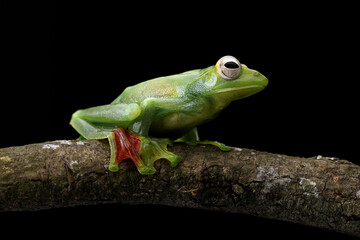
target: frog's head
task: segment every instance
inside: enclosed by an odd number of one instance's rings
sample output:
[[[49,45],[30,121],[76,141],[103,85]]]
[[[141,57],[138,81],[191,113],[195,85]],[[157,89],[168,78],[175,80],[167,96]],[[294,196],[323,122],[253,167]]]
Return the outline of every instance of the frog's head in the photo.
[[[268,79],[260,73],[254,70],[250,69],[245,65],[240,63],[235,57],[229,56],[223,56],[211,70],[206,72],[201,78],[202,85],[203,95],[211,97],[217,102],[221,102],[227,104],[232,101],[250,96],[260,91],[266,87],[268,83]]]

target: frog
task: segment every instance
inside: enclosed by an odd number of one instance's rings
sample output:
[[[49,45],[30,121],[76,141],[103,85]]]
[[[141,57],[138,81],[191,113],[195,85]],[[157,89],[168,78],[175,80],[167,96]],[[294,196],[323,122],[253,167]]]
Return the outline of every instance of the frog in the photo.
[[[75,111],[71,116],[70,124],[80,135],[79,139],[108,139],[110,150],[110,159],[108,169],[112,172],[119,172],[119,164],[126,159],[132,159],[139,173],[145,175],[150,175],[156,172],[154,162],[160,159],[165,159],[169,161],[172,167],[176,167],[181,161],[181,157],[169,151],[168,147],[178,142],[193,146],[200,144],[208,144],[213,145],[224,151],[229,151],[233,148],[216,141],[200,140],[197,129],[201,125],[212,120],[218,116],[220,112],[232,102],[252,95],[264,89],[268,84],[268,79],[258,71],[249,68],[233,56],[227,55],[222,57],[213,65],[205,68],[188,71],[178,74],[154,78],[125,88],[123,92],[110,104],[92,107]]]

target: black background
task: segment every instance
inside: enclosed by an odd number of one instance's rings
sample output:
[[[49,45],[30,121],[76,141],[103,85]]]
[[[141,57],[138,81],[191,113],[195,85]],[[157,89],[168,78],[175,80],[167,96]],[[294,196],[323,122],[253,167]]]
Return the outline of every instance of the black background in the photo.
[[[274,5],[216,2],[199,5],[171,2],[158,5],[154,3],[111,3],[96,1],[61,3],[53,1],[1,1],[1,46],[0,50],[1,108],[1,132],[0,147],[5,147],[61,139],[75,139],[78,135],[68,123],[74,110],[109,103],[119,95],[125,87],[153,78],[214,65],[219,58],[225,55],[233,55],[250,68],[258,70],[269,79],[269,85],[265,90],[251,97],[233,103],[215,120],[199,128],[200,138],[220,141],[232,146],[251,148],[271,152],[307,157],[319,155],[342,158],[360,164],[356,154],[358,147],[358,55],[354,6],[339,5],[290,4]],[[6,218],[8,225],[19,224],[33,226],[32,218],[49,228],[72,228],[81,221],[99,231],[137,231],[133,224],[144,226],[145,233],[135,234],[158,234],[163,228],[180,233],[184,229],[193,230],[192,234],[198,235],[251,234],[256,237],[264,234],[286,238],[291,230],[295,235],[335,237],[339,235],[301,226],[240,215],[162,207],[97,206],[54,210],[31,213],[1,213],[0,218]]]

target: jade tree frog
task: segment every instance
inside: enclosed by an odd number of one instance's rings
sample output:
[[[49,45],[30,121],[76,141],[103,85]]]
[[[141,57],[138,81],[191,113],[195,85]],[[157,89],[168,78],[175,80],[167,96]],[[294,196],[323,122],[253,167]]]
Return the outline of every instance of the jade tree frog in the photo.
[[[149,80],[127,88],[111,104],[76,111],[72,116],[70,123],[80,134],[82,139],[108,139],[111,153],[110,157],[109,170],[115,172],[119,170],[118,165],[124,159],[132,159],[141,174],[155,174],[154,162],[159,159],[164,158],[170,161],[173,168],[181,161],[180,157],[167,150],[167,146],[177,142],[182,142],[193,146],[199,144],[212,144],[224,151],[230,151],[231,147],[215,141],[200,141],[196,127],[215,118],[221,111],[233,101],[250,96],[264,89],[268,83],[267,78],[258,72],[250,69],[245,65],[240,63],[234,56],[223,56],[215,65],[202,69],[188,71],[183,73]]]

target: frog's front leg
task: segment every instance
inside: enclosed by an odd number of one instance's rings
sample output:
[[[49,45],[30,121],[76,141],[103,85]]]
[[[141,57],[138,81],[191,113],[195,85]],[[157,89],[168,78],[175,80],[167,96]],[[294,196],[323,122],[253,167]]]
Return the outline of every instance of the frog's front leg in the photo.
[[[206,144],[213,145],[219,148],[223,151],[230,151],[232,148],[222,143],[215,141],[210,141],[206,140],[204,141],[200,141],[197,130],[197,128],[194,128],[186,134],[180,138],[174,141],[177,142],[183,142],[186,144],[193,146],[195,146],[199,144]]]
[[[166,159],[170,162],[172,167],[176,167],[181,160],[181,157],[167,150],[167,145],[172,145],[172,141],[170,139],[166,138],[141,137],[142,140],[141,145],[141,150],[140,150],[143,162],[144,162],[146,168],[142,169],[138,168],[139,172],[143,174],[151,174],[155,173],[154,162],[159,159]]]

